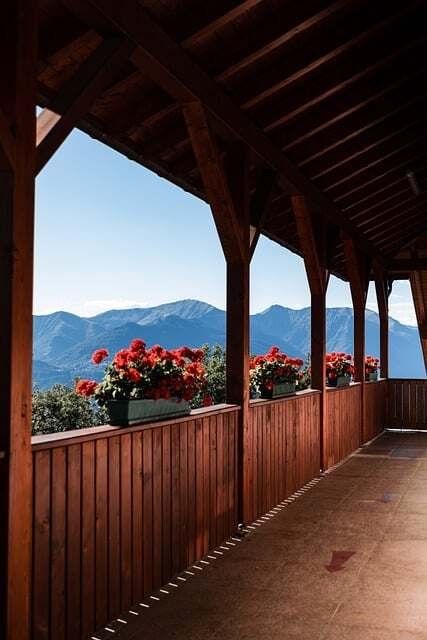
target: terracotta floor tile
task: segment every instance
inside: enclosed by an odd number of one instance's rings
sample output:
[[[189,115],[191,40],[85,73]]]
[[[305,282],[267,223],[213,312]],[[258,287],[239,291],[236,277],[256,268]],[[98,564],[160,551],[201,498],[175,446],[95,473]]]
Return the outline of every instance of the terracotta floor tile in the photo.
[[[389,433],[369,450],[354,456],[336,470],[327,474],[312,488],[261,526],[226,553],[150,609],[139,609],[142,614],[119,627],[115,637],[121,640],[338,640],[427,640],[427,461],[421,456],[427,449],[427,438]]]

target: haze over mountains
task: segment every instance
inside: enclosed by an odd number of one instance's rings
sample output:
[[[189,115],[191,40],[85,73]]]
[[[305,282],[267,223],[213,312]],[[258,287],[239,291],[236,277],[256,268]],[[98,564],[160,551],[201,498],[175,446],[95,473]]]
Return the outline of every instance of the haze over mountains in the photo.
[[[34,352],[33,383],[45,389],[57,382],[71,384],[76,376],[100,378],[104,369],[95,367],[90,362],[91,353],[98,348],[106,348],[112,353],[128,345],[133,338],[141,337],[150,345],[159,343],[168,348],[184,345],[197,347],[205,343],[225,345],[225,312],[199,300],[184,300],[149,308],[112,310],[87,318],[61,311],[42,316],[34,316]],[[310,308],[296,310],[277,305],[273,305],[264,311],[251,316],[251,353],[264,353],[273,343],[291,355],[305,358],[310,350]],[[390,319],[391,377],[425,377],[425,373],[417,328],[405,325]],[[328,350],[353,351],[353,311],[348,308],[329,308],[327,312]],[[376,312],[366,311],[366,352],[373,355],[379,355],[379,320]]]

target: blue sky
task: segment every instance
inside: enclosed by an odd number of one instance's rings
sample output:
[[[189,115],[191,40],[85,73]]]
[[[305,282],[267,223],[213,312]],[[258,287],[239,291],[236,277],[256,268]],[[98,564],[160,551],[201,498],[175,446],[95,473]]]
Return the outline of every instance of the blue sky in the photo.
[[[36,240],[34,313],[42,314],[61,309],[86,316],[94,315],[107,309],[155,305],[184,298],[201,299],[221,308],[225,308],[225,265],[209,207],[198,199],[80,132],[74,131],[38,177],[36,195]],[[261,238],[251,265],[251,296],[253,313],[274,304],[298,308],[310,306],[309,293],[302,259],[265,238]],[[415,324],[415,317],[407,283],[396,283],[391,299],[391,316],[406,323]],[[348,284],[332,278],[329,284],[327,306],[352,306]],[[368,307],[376,309],[374,291],[372,285],[368,298]]]

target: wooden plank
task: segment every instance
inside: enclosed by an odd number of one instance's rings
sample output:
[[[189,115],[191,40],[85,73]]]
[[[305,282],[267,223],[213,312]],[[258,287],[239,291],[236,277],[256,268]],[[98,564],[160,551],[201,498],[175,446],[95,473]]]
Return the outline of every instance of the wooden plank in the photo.
[[[95,447],[95,583],[96,587],[95,592],[95,628],[98,628],[108,620],[108,532],[108,441],[104,439],[102,440],[94,441]]]
[[[163,547],[162,558],[163,584],[167,582],[168,578],[172,575],[171,544],[171,477],[171,429],[168,425],[162,428],[162,506],[163,510],[162,523],[162,543]]]
[[[51,450],[51,475],[52,479],[51,488],[51,561],[50,588],[51,609],[50,614],[50,622],[51,628],[55,629],[55,640],[65,640],[66,636],[65,619],[64,613],[66,609],[66,520],[66,480],[66,450],[62,446]],[[35,496],[39,490],[35,488]],[[33,592],[38,592],[36,587]]]
[[[81,498],[81,445],[73,445],[67,448],[67,579],[66,604],[67,638],[81,638],[81,555],[82,551],[81,544],[81,511],[82,507]]]
[[[204,498],[204,487],[203,476],[204,472],[203,465],[203,437],[202,420],[196,420],[195,427],[195,443],[196,459],[195,466],[196,474],[195,478],[196,496],[196,512],[195,516],[196,520],[196,557],[199,558],[203,556],[204,550],[203,546],[204,542],[203,532],[204,516],[205,503]],[[218,443],[218,449],[220,446],[218,441]]]
[[[120,513],[120,546],[121,550],[120,559],[121,599],[121,611],[127,610],[130,606],[132,602],[132,580],[133,566],[132,543],[132,515],[133,511],[132,488],[132,465],[131,434],[124,434],[120,439]]]
[[[181,511],[180,498],[180,477],[179,473],[180,467],[180,430],[179,425],[174,425],[171,430],[171,472],[172,494],[172,518],[171,522],[172,530],[172,575],[178,572],[182,569],[181,564],[181,556],[180,515]]]
[[[34,583],[33,614],[33,633],[35,640],[47,640],[50,635],[49,623],[51,599],[50,586],[50,568],[51,564],[50,549],[51,527],[51,457],[50,452],[40,452],[35,460],[34,475],[35,492],[34,497]]]
[[[131,446],[132,452],[132,602],[136,602],[141,601],[144,595],[143,554],[143,471],[142,448],[142,435],[140,432],[132,433],[132,442]]]
[[[90,442],[82,445],[81,502],[81,592],[82,624],[81,631],[82,637],[87,637],[95,627],[95,508],[95,442]]]
[[[108,578],[109,594],[109,619],[112,619],[120,613],[121,607],[120,553],[121,543],[120,532],[121,534],[120,519],[120,435],[110,439],[108,443],[108,547],[109,558],[108,567],[109,574]]]
[[[15,165],[15,139],[5,115],[2,109],[0,107],[0,144],[8,160],[11,169],[14,169]]]
[[[143,549],[144,553],[144,593],[147,594],[153,591],[153,430],[151,429],[143,432],[143,463],[144,485],[143,507],[144,513],[143,529],[144,543]]]
[[[180,426],[180,451],[179,462],[180,466],[179,470],[180,504],[180,543],[181,555],[180,564],[182,568],[187,567],[190,563],[189,547],[188,538],[189,534],[188,529],[188,523],[190,518],[188,500],[189,487],[188,470],[188,423]],[[200,452],[196,450],[196,456],[200,456]]]

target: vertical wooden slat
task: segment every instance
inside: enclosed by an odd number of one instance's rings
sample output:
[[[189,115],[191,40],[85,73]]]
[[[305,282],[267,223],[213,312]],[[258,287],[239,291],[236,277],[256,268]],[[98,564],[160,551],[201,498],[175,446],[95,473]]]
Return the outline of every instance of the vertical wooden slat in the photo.
[[[180,515],[180,434],[179,425],[173,425],[171,428],[172,437],[171,444],[171,470],[172,492],[172,574],[177,573],[180,569],[181,554]]]
[[[159,429],[153,429],[153,587],[158,589],[162,584],[162,551],[163,523],[162,518],[163,514],[162,493],[162,431]]]
[[[132,462],[131,439],[131,434],[125,434],[121,436],[120,461],[120,520],[121,554],[120,574],[121,582],[121,610],[128,609],[132,601],[132,513],[133,509],[132,498],[132,479],[131,468]]]
[[[69,447],[67,454],[67,595],[66,600],[67,608],[66,612],[67,620],[67,638],[79,638],[81,633],[81,507],[81,446],[77,444]]]
[[[96,502],[95,513],[96,524],[95,525],[95,582],[96,586],[95,595],[95,627],[102,625],[108,618],[108,442],[104,439],[96,441],[95,458],[95,498]]]
[[[162,543],[163,547],[162,558],[163,583],[167,582],[171,575],[171,483],[171,429],[168,425],[162,428],[162,504],[163,512]]]
[[[216,455],[217,483],[217,497],[216,502],[217,506],[216,511],[217,533],[217,542],[219,542],[223,539],[224,525],[224,480],[223,473],[224,469],[223,464],[223,449],[224,445],[223,430],[223,415],[217,415],[217,450]]]
[[[42,451],[35,457],[34,478],[35,491],[34,496],[34,566],[33,577],[34,585],[33,610],[34,640],[46,640],[50,638],[50,607],[51,601],[50,578],[51,564],[50,549],[51,527],[51,451]]]
[[[148,429],[143,432],[143,464],[144,484],[143,507],[144,512],[143,531],[143,536],[144,544],[143,548],[144,554],[144,593],[147,594],[153,590],[153,446],[152,429]]]
[[[66,609],[66,495],[67,488],[66,479],[66,448],[59,447],[52,450],[52,477],[51,490],[52,494],[51,503],[51,583],[50,587],[51,595],[51,613],[50,620],[51,628],[55,630],[55,640],[65,640],[66,634],[64,613]],[[36,488],[35,495],[38,493]]]
[[[82,445],[82,503],[81,524],[82,530],[81,567],[81,596],[82,618],[82,633],[83,637],[87,636],[95,627],[95,512],[95,443],[91,441]]]
[[[188,423],[180,425],[180,445],[179,468],[180,514],[180,522],[179,526],[180,538],[180,551],[181,549],[180,564],[181,568],[187,567],[194,559],[190,554],[190,546],[188,542],[188,523],[189,519],[188,496],[188,487],[189,483],[188,474]],[[201,457],[201,452],[197,449],[197,456]]]
[[[210,456],[209,464],[210,470],[210,499],[211,511],[209,540],[210,542],[210,549],[217,545],[217,532],[216,528],[217,514],[217,505],[216,501],[217,491],[217,473],[216,468],[217,446],[217,417],[216,417],[210,421],[210,448],[209,452]],[[190,514],[194,512],[192,507]],[[190,439],[189,441],[189,448],[190,446]]]
[[[144,584],[143,569],[143,474],[142,451],[142,435],[139,431],[132,434],[132,470],[131,474],[132,482],[132,602],[139,602],[142,598],[144,593],[143,582]]]
[[[108,578],[109,590],[109,617],[112,618],[120,611],[121,599],[121,584],[120,573],[121,565],[120,510],[120,437],[109,438],[108,449],[108,530],[109,574]]]

